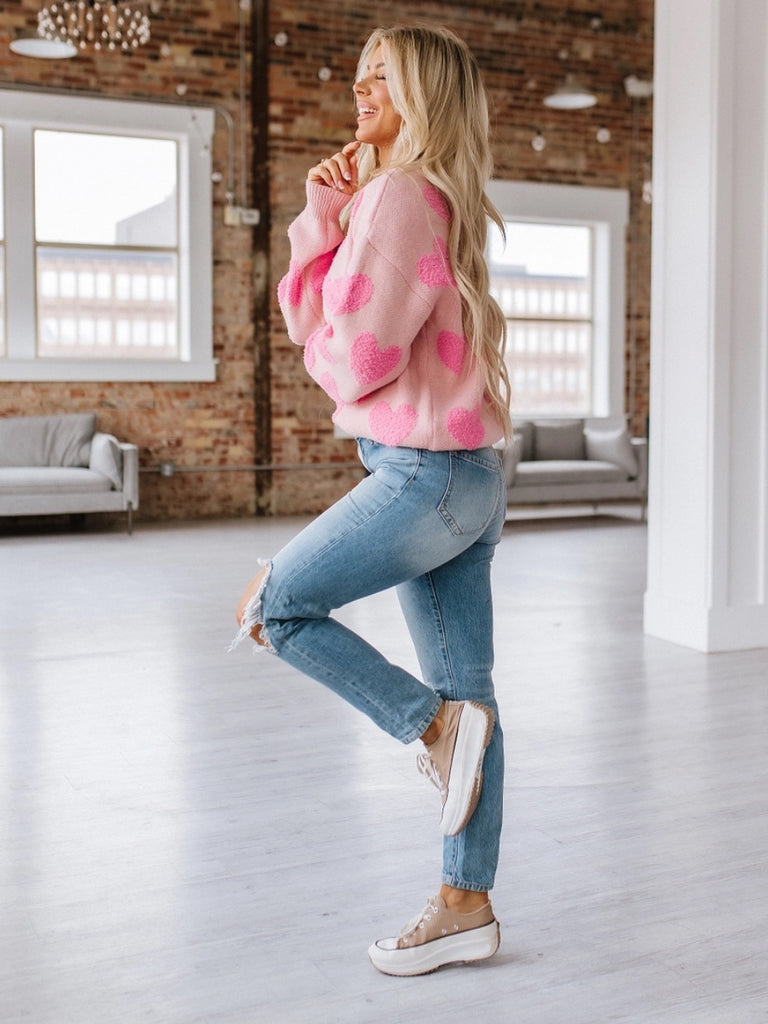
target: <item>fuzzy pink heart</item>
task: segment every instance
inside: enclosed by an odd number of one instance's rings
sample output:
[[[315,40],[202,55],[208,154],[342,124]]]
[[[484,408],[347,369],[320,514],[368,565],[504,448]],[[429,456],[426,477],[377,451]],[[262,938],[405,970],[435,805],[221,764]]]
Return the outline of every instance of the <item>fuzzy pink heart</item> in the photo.
[[[373,284],[370,278],[364,274],[355,274],[331,280],[326,279],[324,287],[324,295],[325,301],[331,313],[340,314],[356,312],[368,303],[373,293]]]
[[[460,335],[450,331],[441,331],[437,340],[437,348],[439,356],[444,365],[457,374],[460,373],[463,363],[466,345],[465,339]]]
[[[278,284],[278,298],[281,303],[287,302],[290,306],[295,307],[299,305],[302,297],[303,289],[301,277],[301,272],[298,264],[291,262],[288,271]]]
[[[321,256],[316,260],[311,274],[310,283],[313,292],[319,295],[322,290],[323,283],[332,263],[335,253],[335,249]]]
[[[474,449],[481,446],[485,435],[485,431],[478,411],[459,407],[455,407],[449,411],[447,419],[447,428],[452,437],[465,449]]]
[[[450,266],[446,244],[442,239],[436,238],[434,241],[432,254],[421,257],[418,262],[418,275],[423,284],[432,287],[442,287],[456,284],[450,270]]]
[[[357,337],[352,344],[350,352],[350,366],[355,377],[360,385],[370,385],[381,379],[397,366],[400,360],[402,352],[401,347],[394,345],[390,346],[385,349],[380,349],[375,336],[369,332],[365,332]]]
[[[396,446],[404,440],[416,424],[417,416],[416,410],[409,404],[402,404],[393,410],[388,403],[382,401],[373,406],[369,415],[369,423],[373,437],[377,442],[390,446]]]
[[[450,211],[446,200],[442,193],[435,187],[431,185],[427,185],[423,191],[424,197],[431,208],[445,221],[450,221]]]

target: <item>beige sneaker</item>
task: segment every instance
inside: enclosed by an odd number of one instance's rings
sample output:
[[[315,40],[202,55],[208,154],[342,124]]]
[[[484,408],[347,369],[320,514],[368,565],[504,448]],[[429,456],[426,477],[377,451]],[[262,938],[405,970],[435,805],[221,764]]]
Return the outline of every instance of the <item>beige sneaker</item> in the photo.
[[[485,749],[489,744],[494,724],[494,714],[490,709],[474,702],[446,701],[444,727],[438,739],[417,757],[418,769],[439,789],[443,802],[441,824],[442,833],[447,836],[455,835],[465,827],[477,806],[482,786],[482,766]]]
[[[376,941],[368,950],[369,959],[376,968],[387,975],[408,976],[429,973],[448,963],[479,961],[493,956],[500,945],[500,929],[489,902],[478,910],[467,914],[449,911],[440,895],[430,899],[420,914],[405,926],[399,936]]]

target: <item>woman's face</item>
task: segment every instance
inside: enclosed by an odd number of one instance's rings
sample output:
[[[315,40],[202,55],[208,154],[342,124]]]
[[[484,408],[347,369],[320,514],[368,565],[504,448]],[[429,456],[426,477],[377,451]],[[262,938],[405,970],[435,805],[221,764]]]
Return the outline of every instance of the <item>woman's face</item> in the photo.
[[[380,167],[386,166],[394,143],[399,131],[402,119],[393,107],[386,80],[386,57],[380,45],[371,55],[370,61],[363,73],[353,86],[358,113],[357,119],[358,127],[355,136],[358,141],[374,145],[378,149]]]

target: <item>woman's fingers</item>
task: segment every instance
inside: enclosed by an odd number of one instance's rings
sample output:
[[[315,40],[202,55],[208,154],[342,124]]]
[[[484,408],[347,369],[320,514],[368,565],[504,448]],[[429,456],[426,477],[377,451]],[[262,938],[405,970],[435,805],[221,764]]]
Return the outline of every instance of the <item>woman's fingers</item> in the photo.
[[[353,194],[357,186],[357,171],[355,153],[360,144],[355,141],[348,144],[341,150],[320,162],[309,170],[308,177],[309,181],[326,185],[337,189],[347,194]]]

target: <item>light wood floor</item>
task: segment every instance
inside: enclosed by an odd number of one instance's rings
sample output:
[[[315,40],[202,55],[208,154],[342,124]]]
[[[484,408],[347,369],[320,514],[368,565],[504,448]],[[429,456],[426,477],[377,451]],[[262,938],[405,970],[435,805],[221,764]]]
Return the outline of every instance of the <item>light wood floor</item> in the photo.
[[[370,1024],[442,1020],[526,1024],[755,1024],[768,1021],[768,650],[707,656],[641,635],[645,531],[633,511],[624,516],[509,523],[495,563],[498,689],[507,742],[506,823],[494,905],[502,924],[502,948],[493,961],[413,979],[387,979],[368,965],[365,950],[373,938],[398,930],[438,886],[437,793],[414,771],[415,747],[400,747],[318,686],[266,655],[227,654],[235,598],[257,565],[303,524],[301,519],[137,527],[134,534],[65,531],[0,537],[0,730],[0,1021],[22,1024]],[[415,664],[392,594],[347,608],[344,617],[407,666]]]

